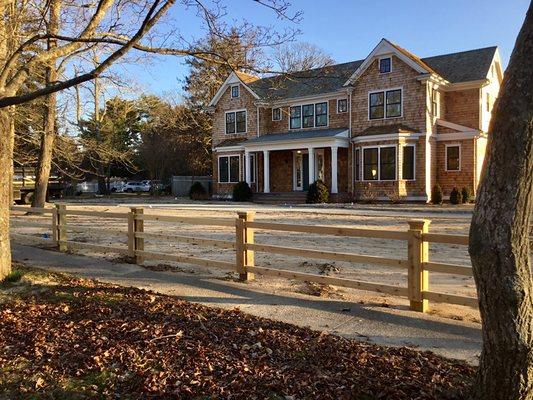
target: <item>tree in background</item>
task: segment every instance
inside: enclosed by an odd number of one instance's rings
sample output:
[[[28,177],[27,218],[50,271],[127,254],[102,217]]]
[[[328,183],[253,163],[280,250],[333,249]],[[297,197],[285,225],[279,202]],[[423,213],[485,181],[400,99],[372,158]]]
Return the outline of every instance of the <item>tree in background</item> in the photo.
[[[291,73],[324,67],[333,64],[334,60],[323,50],[316,45],[304,42],[292,42],[284,44],[275,47],[272,56],[274,64],[273,70],[283,73]]]
[[[483,175],[478,192],[470,232],[469,248],[477,290],[482,321],[483,346],[477,377],[472,398],[476,400],[533,400],[533,278],[529,237],[533,207],[533,69],[529,63],[533,58],[533,3],[531,3],[514,48],[494,110],[488,137],[488,146]]]

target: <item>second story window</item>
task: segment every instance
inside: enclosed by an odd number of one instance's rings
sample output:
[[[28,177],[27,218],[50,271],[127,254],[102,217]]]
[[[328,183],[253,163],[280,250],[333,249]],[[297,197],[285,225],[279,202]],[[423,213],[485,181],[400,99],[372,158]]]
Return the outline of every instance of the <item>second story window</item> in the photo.
[[[231,86],[231,97],[234,98],[238,98],[239,96],[239,85],[233,85],[235,86]]]
[[[379,119],[401,117],[402,115],[402,89],[395,89],[384,91],[369,93],[369,119]]]
[[[314,127],[314,106],[315,105],[311,104],[310,105],[306,105],[302,106],[303,118],[303,128],[309,128]]]
[[[281,121],[282,117],[281,110],[281,108],[275,108],[273,109],[272,110],[272,121]]]
[[[321,102],[323,103],[319,103],[315,104],[316,123],[315,126],[327,126],[328,121],[327,110],[327,102]]]
[[[301,127],[301,106],[295,106],[290,108],[290,129],[300,129]]]
[[[243,111],[238,111],[226,112],[226,122],[225,120],[226,128],[226,134],[246,133],[246,110],[241,110]]]
[[[347,99],[338,99],[337,102],[337,113],[346,113],[348,110],[348,106]]]
[[[385,57],[387,58],[383,58],[379,59],[379,70],[380,74],[389,73],[392,71],[392,62],[391,57]]]

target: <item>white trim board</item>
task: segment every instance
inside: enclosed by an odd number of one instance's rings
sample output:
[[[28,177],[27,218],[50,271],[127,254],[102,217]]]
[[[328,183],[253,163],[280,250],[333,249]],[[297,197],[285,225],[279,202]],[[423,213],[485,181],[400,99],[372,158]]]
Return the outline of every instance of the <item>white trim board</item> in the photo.
[[[417,139],[420,137],[425,135],[425,133],[395,133],[391,134],[383,134],[363,136],[356,136],[351,139],[351,143],[362,143],[376,141],[392,140],[407,139]]]

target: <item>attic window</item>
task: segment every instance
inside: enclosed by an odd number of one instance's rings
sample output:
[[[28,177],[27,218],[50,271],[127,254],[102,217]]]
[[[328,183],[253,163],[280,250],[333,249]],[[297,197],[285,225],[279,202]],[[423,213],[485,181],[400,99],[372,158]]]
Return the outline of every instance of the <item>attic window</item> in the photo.
[[[233,85],[235,86],[231,86],[231,97],[234,98],[238,98],[239,96],[239,86],[237,85]]]
[[[392,62],[391,57],[388,57],[384,58],[380,58],[379,61],[379,70],[380,74],[389,73],[391,72],[392,68]]]

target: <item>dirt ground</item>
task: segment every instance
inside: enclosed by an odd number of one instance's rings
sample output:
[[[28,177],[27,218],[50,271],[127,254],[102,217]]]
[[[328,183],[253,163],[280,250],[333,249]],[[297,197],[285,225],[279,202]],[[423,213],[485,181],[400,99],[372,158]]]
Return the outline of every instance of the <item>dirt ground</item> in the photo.
[[[255,252],[255,265],[359,280],[390,285],[406,286],[407,270],[376,265],[341,262]],[[403,241],[365,238],[354,238],[273,231],[256,231],[255,243],[280,245],[293,247],[407,259],[407,243]],[[307,209],[296,211],[284,208],[257,211],[255,218],[258,221],[313,225],[324,225],[404,231],[408,229],[408,220],[413,217],[404,217],[384,211],[370,215]],[[408,307],[407,299],[370,292],[310,284],[281,278],[263,277],[259,275],[251,285],[259,285],[277,291],[295,291],[317,296],[332,297],[354,302],[373,303],[389,307]],[[68,216],[68,224],[75,227],[96,227],[109,229],[109,235],[92,232],[69,232],[69,240],[114,246],[126,246],[126,220],[102,219],[95,220],[91,217],[79,216]],[[234,228],[202,226],[188,224],[145,221],[145,232],[170,234],[233,241],[235,236]],[[233,250],[199,246],[185,243],[156,241],[146,239],[145,250],[192,256],[232,262],[236,258]],[[430,290],[444,293],[468,296],[475,296],[475,286],[473,278],[446,274],[430,273]],[[200,217],[235,218],[235,211],[226,209],[197,209],[173,207],[155,208],[146,204],[144,214],[173,215]],[[466,246],[430,243],[430,261],[470,265]],[[453,216],[433,214],[429,232],[467,234],[471,217],[467,214]],[[479,311],[466,307],[432,303],[430,312],[449,318],[479,322]],[[111,205],[73,204],[69,209],[83,209],[118,212],[126,212],[130,209],[121,204]],[[147,261],[147,268],[177,268],[180,272],[193,273],[202,267],[188,265]],[[51,235],[49,230],[39,228],[13,227],[14,232],[30,234],[38,236]],[[225,271],[210,267],[207,272],[213,276],[222,279],[230,279],[235,277]],[[16,213],[11,220],[28,219],[43,220],[38,216],[25,216],[21,213]],[[94,255],[92,251],[82,249],[81,254]],[[118,257],[112,254],[100,255],[112,259]]]

